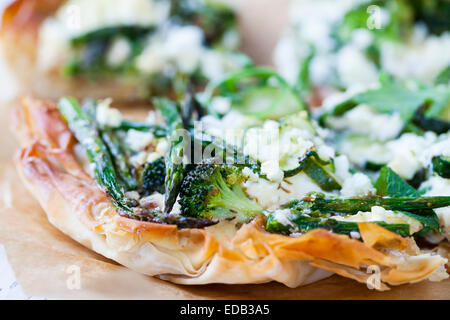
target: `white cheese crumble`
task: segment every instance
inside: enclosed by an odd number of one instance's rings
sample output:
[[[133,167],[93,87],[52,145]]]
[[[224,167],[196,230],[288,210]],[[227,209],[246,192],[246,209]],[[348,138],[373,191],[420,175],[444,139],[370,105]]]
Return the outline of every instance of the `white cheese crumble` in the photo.
[[[140,151],[144,149],[148,146],[153,142],[154,142],[154,137],[153,133],[149,132],[144,132],[132,129],[128,131],[125,139],[125,143],[133,150],[136,151]]]
[[[138,192],[136,191],[129,191],[125,193],[125,197],[129,199],[135,200],[139,200],[140,198],[140,196]]]
[[[106,59],[108,65],[115,67],[119,66],[126,61],[126,59],[130,56],[131,52],[131,48],[129,42],[124,38],[118,38],[113,41],[113,42],[111,46],[108,51]]]
[[[57,12],[54,17],[59,23],[59,27],[65,30],[68,34],[68,38],[80,35],[100,28],[121,25],[129,25],[152,26],[156,24],[162,18],[167,16],[161,17],[157,15],[167,15],[168,12],[164,12],[164,10],[157,10],[156,3],[159,1],[145,0],[129,0],[125,1],[117,0],[68,0]]]
[[[136,66],[141,72],[151,74],[158,73],[163,71],[166,65],[166,60],[164,54],[164,49],[163,44],[156,40],[152,40],[145,48],[141,54],[136,58]]]
[[[290,83],[296,83],[301,63],[309,54],[309,46],[313,46],[315,50],[310,70],[310,79],[315,86],[322,87],[335,85],[336,80],[346,87],[355,84],[370,84],[377,80],[378,68],[367,56],[365,51],[368,46],[373,44],[374,34],[366,28],[353,30],[350,41],[336,51],[336,43],[333,33],[336,25],[349,10],[366,1],[360,0],[339,1],[339,6],[336,6],[335,1],[324,0],[318,1],[297,0],[292,2],[289,13],[290,17],[289,25],[275,50],[274,57],[275,64],[280,72]],[[414,27],[412,36],[400,42],[385,40],[379,41],[381,69],[396,77],[404,79],[415,78],[430,83],[450,62],[450,32],[445,32],[438,36],[428,34],[426,27],[418,22]],[[389,11],[385,8],[377,7],[377,21],[381,22],[380,27],[383,28],[391,19]]]
[[[151,204],[151,205],[155,206],[155,209],[158,210],[162,210],[164,207],[164,195],[157,192],[156,192],[151,195],[146,197],[144,197],[139,200],[139,203],[141,207],[146,207]]]
[[[331,117],[327,120],[327,124],[332,128],[338,130],[345,130],[354,133],[367,135],[371,138],[383,141],[395,138],[399,135],[404,126],[404,122],[403,121],[398,113],[388,114],[376,112],[373,108],[367,105],[360,105],[345,113],[342,117]]]
[[[231,104],[232,104],[230,99],[225,97],[214,97],[211,101],[211,105],[212,109],[216,111],[221,114],[225,114],[231,110]]]
[[[345,180],[341,190],[341,197],[347,197],[362,196],[370,194],[370,193],[375,194],[376,191],[371,182],[368,176],[362,173],[355,173],[350,177]]]
[[[202,29],[195,26],[184,26],[182,27],[175,27],[171,29],[165,43],[165,52],[168,58],[176,63],[180,71],[187,73],[191,73],[198,67],[201,57],[203,49],[202,45],[204,36]]]
[[[290,209],[281,209],[274,211],[272,214],[275,220],[281,224],[285,226],[288,226],[295,227],[295,226],[292,221],[291,221],[294,215],[292,214]]]
[[[241,62],[239,61],[239,57],[233,54],[226,51],[222,51],[219,48],[215,49],[204,49],[200,64],[201,71],[206,77],[212,81],[218,81],[222,79],[227,73],[234,70],[238,70],[241,66]]]
[[[350,169],[350,165],[348,159],[346,155],[341,155],[334,158],[335,173],[334,171],[334,173],[337,178],[343,181],[344,181],[352,176],[349,170]]]
[[[450,196],[450,179],[446,179],[436,175],[434,175],[428,180],[423,183],[420,187],[420,189],[429,189],[425,194],[425,196]],[[434,209],[439,219],[442,230],[445,237],[450,241],[450,206],[446,207]]]
[[[283,179],[284,175],[283,171],[280,169],[279,164],[277,160],[268,160],[270,161],[266,161],[261,164],[261,173],[265,174],[269,180],[279,182]]]
[[[203,46],[204,35],[202,29],[196,26],[178,26],[172,25],[156,36],[152,36],[148,44],[143,51],[137,58],[136,63],[137,68],[142,72],[151,74],[169,71],[171,66],[184,73],[193,73],[199,66],[205,49]]]
[[[169,148],[169,142],[165,139],[160,139],[157,144],[156,147],[156,152],[160,154],[160,155],[164,155],[168,152]]]
[[[360,49],[353,45],[349,44],[340,49],[337,53],[337,65],[336,67],[339,78],[345,87],[348,87],[360,83],[370,84],[378,82],[378,72],[376,67],[365,55]]]
[[[436,136],[433,132],[428,132],[423,136],[418,136],[412,133],[405,133],[398,139],[387,143],[387,147],[390,151],[392,157],[388,165],[393,170],[402,177],[407,180],[412,179],[414,175],[422,166],[421,158],[423,153],[431,145],[436,141]]]
[[[112,98],[107,98],[109,99],[99,100],[96,111],[96,118],[98,122],[101,126],[117,127],[122,123],[123,117],[121,113],[118,109],[112,108],[110,106],[112,102]]]
[[[381,61],[382,69],[391,74],[402,79],[416,78],[425,81],[431,82],[444,68],[450,64],[450,55],[447,53],[450,52],[450,32],[445,32],[439,36],[431,35],[427,36],[426,31],[421,30],[422,27],[419,25],[415,27],[415,32],[410,42],[406,44],[402,43],[386,42],[381,45]]]
[[[336,194],[328,192],[324,192],[313,180],[303,173],[300,173],[292,177],[286,179],[280,183],[268,181],[265,179],[260,178],[256,181],[248,180],[242,185],[247,195],[258,203],[263,209],[276,210],[282,205],[296,199],[302,198],[311,192],[320,192],[334,197]]]
[[[147,160],[145,161],[150,163],[155,161],[160,158],[161,158],[162,155],[160,153],[156,152],[151,152],[153,153],[149,153],[146,159]]]
[[[350,237],[353,239],[359,239],[361,238],[361,234],[359,232],[355,231],[351,231],[350,233]]]
[[[147,152],[143,151],[141,151],[132,156],[131,156],[129,160],[131,165],[135,167],[139,167],[146,163],[147,162],[148,154]]]
[[[244,167],[244,169],[242,171],[243,175],[249,179],[247,180],[254,182],[258,180],[259,176],[258,174],[253,172],[249,167]]]

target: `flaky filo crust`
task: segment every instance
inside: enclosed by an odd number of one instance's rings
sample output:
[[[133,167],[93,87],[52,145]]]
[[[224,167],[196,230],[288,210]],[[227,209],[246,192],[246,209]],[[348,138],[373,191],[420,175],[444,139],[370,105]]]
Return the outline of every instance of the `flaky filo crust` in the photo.
[[[183,284],[226,283],[230,284],[259,283],[278,281],[290,287],[294,287],[315,281],[327,276],[333,272],[364,283],[375,272],[379,269],[381,282],[379,289],[387,289],[389,284],[394,285],[416,282],[428,278],[441,279],[447,276],[443,267],[447,260],[438,255],[422,254],[412,238],[404,238],[372,223],[359,223],[362,242],[321,229],[314,230],[298,237],[292,237],[268,233],[263,228],[264,216],[258,217],[238,230],[230,224],[223,223],[204,229],[178,229],[173,225],[143,222],[120,216],[106,194],[97,185],[77,161],[73,149],[76,141],[53,103],[24,98],[21,107],[14,111],[15,131],[20,139],[21,149],[15,159],[16,166],[26,186],[39,201],[53,225],[80,243],[103,255],[139,272]]]
[[[40,28],[45,19],[53,15],[66,0],[15,0],[4,10],[0,27],[0,42],[6,60],[18,82],[22,94],[30,94],[36,97],[55,100],[62,96],[69,95],[79,98],[91,97],[96,98],[110,97],[117,101],[126,102],[143,101],[147,98],[146,85],[142,79],[122,77],[102,78],[91,80],[80,77],[71,77],[63,75],[62,70],[63,65],[43,70],[38,66],[39,36]]]

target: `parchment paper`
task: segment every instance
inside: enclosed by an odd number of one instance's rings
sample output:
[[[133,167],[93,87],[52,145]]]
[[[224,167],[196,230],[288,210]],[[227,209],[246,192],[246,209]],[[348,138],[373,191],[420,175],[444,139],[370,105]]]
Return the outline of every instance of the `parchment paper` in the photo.
[[[12,281],[9,283],[0,281],[0,298],[99,299],[448,299],[450,295],[450,280],[437,283],[427,281],[416,284],[396,287],[386,292],[378,292],[368,289],[366,285],[336,276],[296,289],[291,289],[276,283],[257,285],[235,285],[180,286],[138,274],[107,259],[78,244],[51,225],[36,200],[29,194],[20,181],[12,162],[12,158],[17,146],[9,127],[10,121],[10,108],[18,104],[17,100],[7,103],[0,103],[0,243],[6,251],[0,245],[0,279]],[[285,19],[286,0],[241,0],[238,5],[241,10],[245,32],[244,39],[244,49],[260,63],[270,63],[271,51]],[[144,106],[126,110],[133,118],[148,111]],[[79,269],[80,281],[80,289],[72,282]],[[1,85],[0,94],[6,96],[8,92]],[[4,74],[0,67],[0,77]]]

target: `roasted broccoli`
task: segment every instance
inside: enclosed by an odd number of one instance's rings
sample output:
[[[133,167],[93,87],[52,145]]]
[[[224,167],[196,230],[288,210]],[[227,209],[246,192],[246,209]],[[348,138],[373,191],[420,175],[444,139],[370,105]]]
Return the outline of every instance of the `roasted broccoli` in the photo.
[[[141,177],[142,193],[146,195],[150,195],[154,192],[158,192],[164,195],[165,189],[165,175],[166,177],[165,169],[166,171],[165,161],[164,157],[160,157],[152,162],[149,162],[145,164]]]
[[[204,164],[198,164],[187,168],[187,172],[181,188],[179,203],[181,207],[181,211],[184,216],[212,219],[235,219],[240,223],[249,221],[253,217],[262,212],[262,208],[256,203],[249,199],[241,188],[240,184],[245,180],[240,168],[226,165]]]

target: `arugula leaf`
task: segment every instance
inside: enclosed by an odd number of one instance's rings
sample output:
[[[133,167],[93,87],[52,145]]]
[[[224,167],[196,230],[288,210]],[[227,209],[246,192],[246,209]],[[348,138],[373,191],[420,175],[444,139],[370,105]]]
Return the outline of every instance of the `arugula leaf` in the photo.
[[[439,220],[434,210],[430,209],[425,212],[422,211],[421,214],[416,214],[411,212],[403,211],[400,212],[418,221],[422,224],[423,228],[419,231],[415,233],[415,235],[420,236],[424,236],[436,231],[440,232],[440,227]]]
[[[391,169],[386,166],[380,170],[380,174],[374,186],[375,186],[378,195],[392,197],[420,197],[421,193],[410,185],[402,178]],[[433,209],[419,211],[421,214],[407,211],[400,211],[404,214],[420,222],[423,227],[416,235],[423,236],[431,233],[436,230],[436,231],[440,231],[439,220]]]
[[[296,88],[301,96],[304,97],[310,94],[312,89],[311,87],[310,70],[311,63],[314,57],[315,53],[314,47],[310,45],[310,52],[306,58],[302,61],[297,78]]]
[[[411,6],[407,1],[397,0],[384,1],[382,0],[374,0],[370,1],[366,1],[347,12],[341,21],[334,27],[334,35],[340,44],[344,44],[350,41],[354,30],[359,29],[366,29],[371,18],[371,13],[369,9],[372,6],[381,7],[389,13],[390,18],[388,23],[381,28],[373,28],[370,31],[375,38],[375,42],[394,41],[399,41],[403,38],[408,35],[414,23],[414,13]]]
[[[435,80],[435,84],[450,84],[450,65],[446,67],[446,68],[441,71]]]
[[[405,123],[409,123],[414,117],[419,108],[424,105],[428,107],[424,113],[427,118],[437,117],[446,109],[450,101],[450,87],[445,87],[441,86],[435,87],[419,87],[414,90],[406,87],[397,81],[385,74],[380,74],[380,87],[377,89],[371,89],[357,94],[345,101],[335,106],[332,110],[321,117],[322,123],[326,116],[332,115],[339,116],[361,104],[366,104],[372,107],[377,111],[383,113],[388,113],[399,112],[400,117]]]
[[[407,182],[390,168],[385,166],[380,170],[380,174],[374,185],[377,191],[377,194],[382,196],[399,197],[405,196],[408,197],[419,197],[420,195],[418,191],[407,183]]]
[[[433,171],[437,173],[440,176],[444,178],[450,179],[450,157],[440,156],[434,156],[432,160],[433,167]]]

